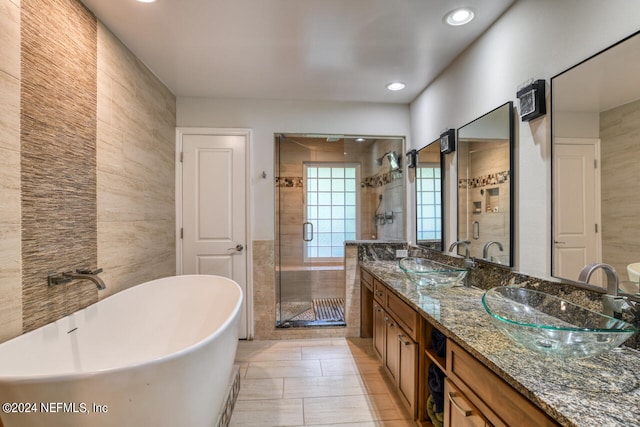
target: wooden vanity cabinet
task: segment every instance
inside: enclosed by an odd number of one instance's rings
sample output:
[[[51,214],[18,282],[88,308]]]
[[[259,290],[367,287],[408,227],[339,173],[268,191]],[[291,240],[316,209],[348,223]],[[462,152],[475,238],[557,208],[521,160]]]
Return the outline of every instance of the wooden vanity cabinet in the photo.
[[[373,344],[374,350],[379,358],[383,360],[385,352],[386,334],[386,322],[385,320],[386,314],[384,310],[380,304],[375,300],[374,300],[372,304],[373,308]]]
[[[492,425],[488,421],[473,404],[471,404],[449,379],[445,379],[445,394],[444,425],[452,427],[489,427]]]
[[[517,391],[478,360],[457,344],[451,340],[447,340],[446,374],[448,380],[457,388],[454,392],[458,402],[467,402],[478,410],[482,416],[486,418],[488,424],[499,427],[518,426],[536,427],[559,426],[559,424]],[[445,426],[456,427],[463,425],[455,422],[447,424],[445,419]]]
[[[395,384],[403,401],[415,419],[417,415],[418,354],[418,345],[416,339],[419,333],[420,317],[416,311],[386,288],[382,283],[374,279],[373,283],[374,295],[373,304],[373,346],[376,353],[381,359],[384,369]]]
[[[371,338],[373,334],[373,278],[370,273],[363,269],[360,269],[360,280],[361,284],[360,291],[361,302],[360,319],[360,337],[365,338]]]
[[[429,396],[427,379],[429,366],[433,363],[445,373],[445,426],[455,427],[560,426],[555,421],[515,389],[451,339],[447,339],[446,357],[438,356],[432,346],[432,331],[437,328],[427,318],[423,318],[417,311],[369,273],[361,269],[361,283],[370,298],[361,302],[368,305],[368,318],[362,325],[370,324],[374,350],[381,360],[385,371],[394,382],[401,397],[417,424],[426,427],[432,427],[425,405]]]

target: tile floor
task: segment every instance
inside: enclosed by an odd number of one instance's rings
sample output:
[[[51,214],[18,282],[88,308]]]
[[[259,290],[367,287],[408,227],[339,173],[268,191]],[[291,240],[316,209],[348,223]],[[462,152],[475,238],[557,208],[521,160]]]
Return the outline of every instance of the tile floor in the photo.
[[[411,427],[415,425],[383,371],[379,360],[373,352],[371,339],[349,338],[330,338],[286,341],[243,341],[239,343],[236,359],[241,368],[241,388],[229,426],[279,426],[388,427]]]

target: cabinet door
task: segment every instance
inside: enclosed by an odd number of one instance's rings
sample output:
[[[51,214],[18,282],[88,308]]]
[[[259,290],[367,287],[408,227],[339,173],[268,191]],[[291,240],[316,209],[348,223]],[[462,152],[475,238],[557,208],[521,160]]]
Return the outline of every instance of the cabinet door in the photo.
[[[386,326],[385,331],[386,332],[385,337],[386,341],[385,350],[385,356],[382,360],[387,371],[397,385],[399,370],[399,364],[400,346],[398,338],[399,329],[394,319],[385,314],[385,322]]]
[[[491,425],[487,421],[480,413],[478,409],[470,403],[460,391],[447,379],[445,381],[445,404],[444,427],[490,427]]]
[[[385,341],[386,329],[385,318],[386,314],[382,308],[378,303],[374,301],[373,304],[373,343],[374,351],[382,360],[385,352]]]
[[[397,339],[399,346],[399,361],[398,388],[403,399],[414,417],[416,416],[416,388],[418,371],[417,370],[418,348],[417,343],[407,336],[403,331],[399,329]]]

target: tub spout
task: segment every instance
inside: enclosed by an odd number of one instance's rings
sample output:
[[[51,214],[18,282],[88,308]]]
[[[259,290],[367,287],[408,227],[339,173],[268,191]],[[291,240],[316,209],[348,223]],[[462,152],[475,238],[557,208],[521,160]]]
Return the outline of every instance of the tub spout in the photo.
[[[97,288],[100,290],[105,290],[106,286],[103,280],[97,275],[104,270],[101,268],[95,270],[85,269],[77,269],[74,273],[73,271],[63,273],[63,277],[64,276],[70,279],[89,280],[96,284]]]

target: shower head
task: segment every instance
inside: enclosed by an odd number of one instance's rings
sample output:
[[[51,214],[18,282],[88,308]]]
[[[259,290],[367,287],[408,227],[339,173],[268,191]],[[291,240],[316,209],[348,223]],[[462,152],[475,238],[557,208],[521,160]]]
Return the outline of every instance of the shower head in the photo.
[[[385,156],[389,162],[390,168],[393,171],[398,170],[400,167],[399,160],[397,155],[395,151],[391,152],[389,152],[385,154]]]
[[[386,158],[389,163],[389,164],[391,171],[399,170],[400,166],[400,165],[398,157],[396,151],[391,151],[393,152],[388,152],[382,155],[380,158],[376,159],[376,164],[379,166],[383,165],[382,164],[384,159]]]

